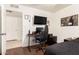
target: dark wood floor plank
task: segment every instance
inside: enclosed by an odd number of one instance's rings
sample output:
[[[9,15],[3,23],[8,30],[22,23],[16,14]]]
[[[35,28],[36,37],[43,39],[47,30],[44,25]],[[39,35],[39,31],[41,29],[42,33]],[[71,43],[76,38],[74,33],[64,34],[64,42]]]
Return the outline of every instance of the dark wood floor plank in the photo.
[[[43,52],[41,50],[37,52],[36,53],[36,49],[32,48],[31,47],[31,51],[30,53],[27,47],[22,48],[24,47],[19,47],[17,48],[10,49],[6,51],[6,55],[43,55]]]

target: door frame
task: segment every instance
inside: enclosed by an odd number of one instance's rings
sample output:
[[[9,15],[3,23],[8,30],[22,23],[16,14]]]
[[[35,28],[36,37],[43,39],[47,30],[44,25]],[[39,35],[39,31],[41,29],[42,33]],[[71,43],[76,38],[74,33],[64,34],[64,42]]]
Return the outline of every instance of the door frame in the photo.
[[[22,13],[21,12],[15,11],[14,12],[18,12],[18,13],[21,13],[21,36],[22,36]],[[22,47],[22,37],[20,38],[21,39],[21,47]],[[10,9],[6,9],[5,11]],[[7,17],[7,15],[5,15],[6,17],[5,18]],[[10,10],[10,11],[13,11],[13,10]],[[7,33],[6,33],[7,36]],[[5,27],[7,27],[5,26]],[[6,36],[6,37],[8,37]],[[8,50],[6,49],[6,50]],[[6,14],[6,13],[5,13]],[[6,23],[5,24],[6,24]],[[7,39],[7,38],[6,38]],[[7,40],[6,41],[7,41]]]
[[[3,30],[2,28],[3,31],[1,31],[6,33],[5,27],[4,23],[5,25],[5,20],[6,12],[7,8],[6,10],[4,5],[2,5],[2,18],[3,22],[2,20],[3,25],[2,23]],[[7,51],[6,46],[6,36],[2,38],[2,55],[5,55],[6,53],[6,49]],[[22,32],[23,30],[23,13],[24,12],[15,10],[9,9],[8,10],[19,12],[22,14]],[[23,31],[22,33],[22,37],[21,37],[23,40]],[[21,39],[21,45],[23,43]]]

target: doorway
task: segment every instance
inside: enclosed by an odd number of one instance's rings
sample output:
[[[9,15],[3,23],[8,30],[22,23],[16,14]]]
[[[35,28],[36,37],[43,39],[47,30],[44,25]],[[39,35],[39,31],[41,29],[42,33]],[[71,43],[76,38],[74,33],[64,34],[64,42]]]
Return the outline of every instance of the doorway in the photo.
[[[22,47],[22,13],[20,12],[10,10],[6,10],[6,47],[7,51],[9,49],[17,48],[18,47]]]

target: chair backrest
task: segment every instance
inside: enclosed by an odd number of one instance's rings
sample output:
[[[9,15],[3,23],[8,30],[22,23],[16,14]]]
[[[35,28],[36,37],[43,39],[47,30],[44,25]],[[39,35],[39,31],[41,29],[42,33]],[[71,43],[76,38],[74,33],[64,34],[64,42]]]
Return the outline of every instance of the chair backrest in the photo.
[[[44,31],[43,30],[40,34],[41,37],[40,42],[43,42],[47,40],[48,38],[48,26],[46,24]]]
[[[37,27],[36,29],[36,33],[40,33],[43,29],[42,27]]]

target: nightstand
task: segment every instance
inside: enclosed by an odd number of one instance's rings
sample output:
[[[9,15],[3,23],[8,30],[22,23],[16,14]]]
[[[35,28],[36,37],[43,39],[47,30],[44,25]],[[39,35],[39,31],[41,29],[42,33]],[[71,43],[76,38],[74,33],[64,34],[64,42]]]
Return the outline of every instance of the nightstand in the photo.
[[[64,42],[70,41],[74,39],[71,38],[66,38],[68,39],[64,39]]]
[[[45,44],[51,45],[57,43],[57,36],[54,36],[49,34],[48,37],[47,43]]]

